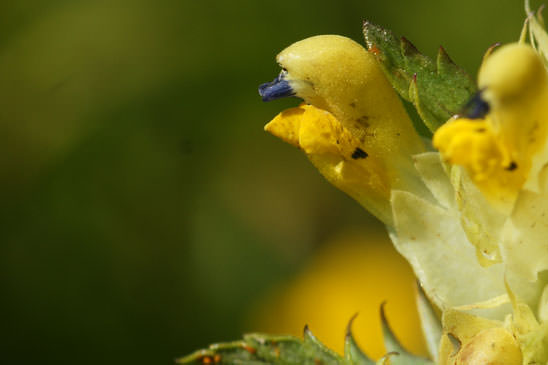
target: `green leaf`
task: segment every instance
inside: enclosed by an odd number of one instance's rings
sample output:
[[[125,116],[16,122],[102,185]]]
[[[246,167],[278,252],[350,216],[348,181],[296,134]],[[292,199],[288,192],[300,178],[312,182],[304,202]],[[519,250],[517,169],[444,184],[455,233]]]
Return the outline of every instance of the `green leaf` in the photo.
[[[476,90],[475,84],[465,71],[456,65],[450,58],[444,49],[440,47],[436,62],[419,52],[412,43],[403,37],[398,39],[389,31],[366,21],[363,27],[363,31],[368,49],[377,59],[381,65],[389,81],[402,98],[412,103],[426,126],[433,132],[455,114],[459,113]]]
[[[243,341],[239,341],[222,344],[215,344],[204,350],[200,350],[190,355],[177,360],[178,364],[222,364],[226,365],[236,364],[257,365],[261,364],[312,365],[353,365],[334,352],[330,350],[314,337],[309,329],[305,326],[304,335],[304,340],[291,336],[274,336],[262,334],[251,334],[245,335]]]

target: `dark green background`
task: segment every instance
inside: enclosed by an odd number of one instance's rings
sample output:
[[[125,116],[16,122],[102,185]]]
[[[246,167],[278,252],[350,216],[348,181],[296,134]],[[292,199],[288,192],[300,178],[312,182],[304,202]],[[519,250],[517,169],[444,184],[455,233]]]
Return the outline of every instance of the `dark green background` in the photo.
[[[0,5],[0,264],[1,362],[7,364],[171,364],[173,359],[209,342],[236,338],[245,330],[243,317],[251,304],[266,288],[297,271],[301,263],[328,236],[350,227],[378,224],[366,212],[322,180],[299,152],[263,132],[263,125],[281,109],[297,104],[296,99],[262,104],[256,90],[259,83],[271,80],[279,72],[273,58],[284,46],[308,36],[327,33],[346,35],[362,42],[361,23],[366,18],[412,40],[418,48],[433,56],[442,43],[457,62],[474,74],[485,48],[498,41],[506,42],[518,39],[524,15],[520,0],[414,1],[410,0],[302,1],[81,0],[3,1]]]

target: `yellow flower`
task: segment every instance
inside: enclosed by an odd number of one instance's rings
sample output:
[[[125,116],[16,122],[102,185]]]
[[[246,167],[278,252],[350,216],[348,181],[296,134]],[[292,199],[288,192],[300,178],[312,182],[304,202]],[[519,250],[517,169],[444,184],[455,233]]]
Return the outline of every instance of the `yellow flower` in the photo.
[[[423,145],[397,95],[385,77],[376,60],[359,44],[345,37],[328,35],[309,38],[291,45],[276,57],[283,70],[275,80],[260,87],[260,93],[266,101],[280,97],[295,95],[304,99],[308,104],[281,113],[268,124],[265,129],[289,143],[301,148],[320,171],[329,181],[354,198],[386,224],[392,226],[392,216],[389,200],[391,190],[398,189],[428,194],[414,169],[412,155],[425,151]]]
[[[517,43],[504,46],[488,57],[482,66],[478,78],[481,101],[490,107],[487,114],[477,119],[460,118],[447,123],[436,132],[433,141],[434,146],[439,149],[444,159],[450,163],[464,166],[477,186],[492,203],[503,212],[508,213],[512,208],[520,190],[524,187],[539,192],[540,174],[547,160],[545,149],[548,126],[543,121],[548,121],[548,86],[546,70],[540,55],[527,45]]]

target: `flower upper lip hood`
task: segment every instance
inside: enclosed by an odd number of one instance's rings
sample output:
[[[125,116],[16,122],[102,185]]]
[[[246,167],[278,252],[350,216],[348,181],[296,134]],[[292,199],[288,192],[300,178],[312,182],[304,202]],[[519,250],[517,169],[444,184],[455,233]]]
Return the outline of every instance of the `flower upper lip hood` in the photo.
[[[504,107],[510,104],[520,104],[527,103],[527,100],[537,98],[538,93],[546,85],[546,73],[544,65],[537,52],[529,45],[517,43],[513,43],[501,47],[488,56],[482,65],[478,75],[478,85],[484,99],[494,107]]]
[[[292,44],[277,55],[276,59],[279,65],[287,71],[286,79],[292,84],[297,96],[303,99],[308,103],[332,113],[339,119],[347,119],[342,116],[348,114],[356,114],[352,102],[356,104],[357,100],[347,100],[363,95],[368,95],[372,93],[369,86],[378,81],[370,78],[376,78],[380,75],[369,72],[375,62],[374,58],[367,55],[367,51],[359,44],[348,38],[336,35],[322,35],[308,38]],[[360,71],[361,77],[355,78],[356,71]],[[375,113],[375,110],[369,110],[368,113]]]

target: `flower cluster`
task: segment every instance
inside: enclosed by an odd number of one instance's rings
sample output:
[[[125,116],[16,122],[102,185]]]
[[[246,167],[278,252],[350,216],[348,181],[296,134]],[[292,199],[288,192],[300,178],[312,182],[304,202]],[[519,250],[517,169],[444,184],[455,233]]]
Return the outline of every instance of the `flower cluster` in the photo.
[[[527,21],[520,41],[489,50],[479,71],[476,92],[470,92],[468,105],[450,112],[455,115],[441,125],[429,124],[428,101],[417,102],[421,96],[421,74],[416,72],[407,80],[406,95],[397,88],[403,76],[390,71],[386,64],[392,61],[390,52],[368,41],[368,49],[347,38],[336,36],[316,36],[293,44],[277,56],[282,72],[273,82],[260,86],[264,101],[286,96],[298,96],[305,104],[278,114],[265,128],[268,132],[301,149],[327,180],[352,197],[384,223],[396,248],[410,263],[429,300],[441,310],[441,337],[431,337],[429,345],[432,358],[439,364],[493,363],[516,364],[548,364],[548,133],[548,76],[547,71],[548,37],[540,17],[532,13],[526,0]],[[415,130],[396,92],[405,98],[412,94],[419,114],[434,133],[432,141],[424,141]],[[417,51],[405,42],[402,54]],[[448,72],[438,61],[437,75]],[[530,43],[525,42],[528,29]]]

